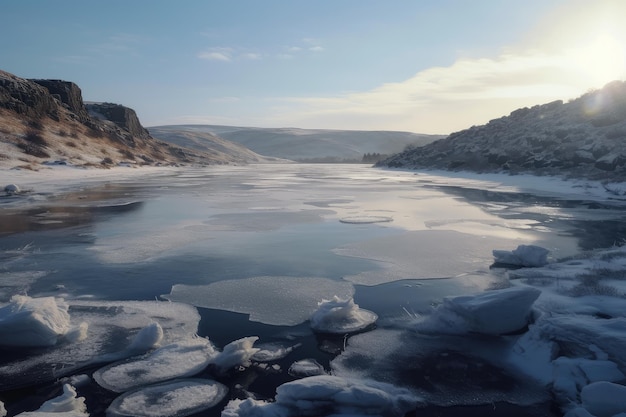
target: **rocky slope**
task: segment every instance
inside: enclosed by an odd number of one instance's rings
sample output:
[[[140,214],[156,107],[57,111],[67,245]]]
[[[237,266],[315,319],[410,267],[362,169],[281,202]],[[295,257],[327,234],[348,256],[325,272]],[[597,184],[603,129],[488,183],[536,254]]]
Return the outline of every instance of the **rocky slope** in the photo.
[[[380,162],[377,166],[399,167],[413,169],[424,168],[489,172],[530,173],[545,175],[560,175],[610,180],[626,180],[626,82],[614,81],[600,90],[594,91],[566,103],[559,101],[513,111],[510,115],[493,120],[482,126],[474,126],[422,147],[407,150]]]
[[[205,139],[218,137],[241,145],[265,156],[287,159],[300,162],[361,162],[365,154],[385,154],[389,155],[400,152],[408,146],[421,146],[443,137],[439,135],[427,135],[408,132],[384,131],[360,131],[283,128],[262,128],[206,125],[179,125],[151,127],[150,131],[161,139],[174,143],[183,144],[175,134],[184,132],[185,136],[196,143],[198,149],[202,148],[202,143]]]
[[[104,167],[120,164],[130,165],[191,163],[198,164],[219,164],[257,162],[267,162],[264,158],[240,147],[216,147],[206,146],[200,151],[157,140],[144,128],[133,110],[117,104],[107,103],[83,103],[81,89],[74,83],[60,80],[28,80],[0,70],[0,167],[7,168],[19,167],[37,169],[43,163],[52,163]]]

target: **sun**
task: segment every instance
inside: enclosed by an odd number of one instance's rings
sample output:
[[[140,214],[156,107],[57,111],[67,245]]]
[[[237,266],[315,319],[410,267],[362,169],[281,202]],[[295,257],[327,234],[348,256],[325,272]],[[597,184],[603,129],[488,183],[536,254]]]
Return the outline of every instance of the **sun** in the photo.
[[[572,50],[574,63],[578,66],[577,70],[581,72],[584,77],[588,79],[588,86],[600,87],[614,80],[623,79],[626,75],[626,44],[620,41],[616,36],[606,33],[602,33],[597,35],[579,47]]]

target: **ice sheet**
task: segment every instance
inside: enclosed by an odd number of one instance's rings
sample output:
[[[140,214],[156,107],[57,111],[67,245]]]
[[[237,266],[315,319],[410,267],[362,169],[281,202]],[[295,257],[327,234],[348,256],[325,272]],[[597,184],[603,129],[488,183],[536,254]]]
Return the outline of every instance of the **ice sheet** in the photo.
[[[380,269],[344,277],[345,279],[360,285],[375,285],[405,279],[422,279],[452,277],[478,271],[486,271],[493,262],[491,254],[492,248],[511,244],[511,240],[485,236],[478,236],[446,230],[427,230],[409,232],[388,237],[384,237],[347,245],[334,250],[339,255],[371,259],[379,262]]]
[[[323,299],[329,299],[336,295],[343,298],[350,297],[354,294],[353,284],[347,282],[313,277],[306,278],[298,277],[276,277],[266,276],[243,279],[222,281],[203,286],[192,286],[181,284],[174,285],[169,295],[162,296],[172,301],[184,302],[200,307],[219,309],[235,312],[249,314],[250,320],[273,325],[296,325],[309,319],[310,315],[317,309],[317,303]]]

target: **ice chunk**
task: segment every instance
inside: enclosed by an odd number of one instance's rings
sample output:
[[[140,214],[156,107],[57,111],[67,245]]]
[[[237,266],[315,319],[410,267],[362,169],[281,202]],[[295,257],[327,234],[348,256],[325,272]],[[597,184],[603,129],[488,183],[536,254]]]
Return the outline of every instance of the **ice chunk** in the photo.
[[[197,337],[164,346],[139,359],[133,359],[108,365],[94,372],[93,376],[97,383],[102,387],[115,392],[123,392],[137,387],[156,383],[172,379],[192,376],[202,371],[216,354],[214,347],[207,339]]]
[[[527,325],[532,305],[541,293],[538,289],[530,287],[513,287],[500,290],[491,290],[475,295],[461,296],[444,298],[443,303],[424,321],[416,325],[418,329],[432,332],[453,333],[473,332],[485,334],[505,334],[519,330]]]
[[[2,401],[0,401],[0,417],[5,417],[7,414],[7,412]]]
[[[211,358],[210,363],[216,366],[220,372],[224,372],[236,366],[249,366],[251,362],[251,358],[261,350],[252,346],[258,340],[258,336],[252,336],[233,341],[224,347],[223,351]]]
[[[298,344],[291,346],[284,346],[283,344],[275,343],[267,343],[265,344],[257,345],[258,351],[253,355],[251,359],[258,362],[267,362],[276,361],[285,357],[295,349],[302,345]]]
[[[581,388],[591,383],[601,381],[608,381],[613,382],[623,380],[625,376],[618,368],[614,362],[603,360],[594,360],[582,358],[574,358],[560,357],[553,361],[553,389],[562,402],[576,402]]]
[[[588,411],[581,407],[577,407],[568,411],[564,416],[565,417],[596,417],[592,415],[588,412]]]
[[[336,296],[329,300],[322,300],[318,305],[318,309],[310,316],[310,323],[313,330],[320,332],[341,334],[355,332],[364,329],[373,324],[377,320],[378,316],[374,313],[368,310],[362,309],[354,302],[353,298],[342,299]]]
[[[492,250],[496,263],[503,264],[527,267],[540,267],[545,265],[548,263],[547,258],[549,251],[543,247],[532,245],[519,245],[514,251],[498,250]]]
[[[163,337],[163,330],[161,326],[158,322],[150,324],[139,331],[135,336],[128,348],[129,351],[134,352],[144,352],[157,346],[162,341]]]
[[[19,186],[15,184],[9,184],[4,187],[4,190],[7,195],[11,195],[18,194],[22,191],[21,190]]]
[[[288,370],[288,373],[293,376],[300,377],[306,377],[311,376],[322,375],[326,374],[326,371],[322,365],[314,359],[303,359],[293,363]]]
[[[595,417],[611,417],[617,414],[626,412],[626,386],[604,381],[590,384],[584,387],[581,392],[581,398],[583,407]]]
[[[88,417],[89,415],[86,410],[85,399],[82,397],[78,397],[75,389],[70,384],[65,384],[63,387],[63,394],[57,397],[44,402],[38,410],[30,412],[19,413],[16,417],[37,417],[56,416],[79,417],[83,416]]]
[[[385,383],[369,380],[356,380],[332,376],[322,375],[309,377],[286,383],[278,387],[275,402],[269,403],[251,399],[230,401],[222,413],[222,417],[243,417],[247,416],[270,417],[276,417],[300,415],[328,415],[332,414],[365,415],[403,416],[408,412],[415,409],[422,400],[407,390]]]
[[[52,346],[56,344],[59,338],[67,333],[71,327],[70,323],[69,306],[63,300],[52,297],[33,298],[21,295],[14,295],[9,304],[0,309],[0,345],[33,347],[40,346]]]
[[[228,388],[218,382],[206,379],[180,379],[143,388],[128,392],[115,399],[107,410],[107,417],[133,417],[137,416],[166,417],[174,416],[181,417],[195,414],[215,406],[227,395]]]
[[[173,286],[170,294],[163,297],[167,299],[186,303],[201,307],[226,310],[250,315],[250,320],[272,325],[295,325],[305,322],[317,308],[317,302],[321,299],[327,299],[337,295],[341,297],[351,297],[355,291],[352,284],[344,281],[337,281],[324,278],[306,277],[276,277],[266,276],[243,279],[220,281],[204,286],[194,286],[179,284]]]

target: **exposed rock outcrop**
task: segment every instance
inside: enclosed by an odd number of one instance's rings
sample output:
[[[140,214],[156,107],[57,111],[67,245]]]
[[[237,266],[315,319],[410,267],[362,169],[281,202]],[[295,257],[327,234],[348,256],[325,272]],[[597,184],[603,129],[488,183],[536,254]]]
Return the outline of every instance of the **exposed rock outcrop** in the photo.
[[[554,174],[601,179],[626,179],[626,82],[616,81],[599,90],[591,92],[567,103],[559,101],[537,106],[515,110],[508,116],[492,120],[487,125],[471,127],[425,146],[405,151],[381,162],[378,166],[400,167],[413,169],[424,168],[486,172],[504,171],[514,173]]]
[[[117,164],[130,165],[195,163],[200,164],[219,164],[257,162],[267,162],[263,157],[248,151],[244,152],[234,148],[228,151],[207,147],[203,150],[191,149],[157,140],[142,126],[134,110],[117,104],[105,103],[92,103],[85,105],[80,88],[72,82],[60,80],[28,80],[0,70],[0,167],[22,166],[31,169],[44,162],[105,167]]]

